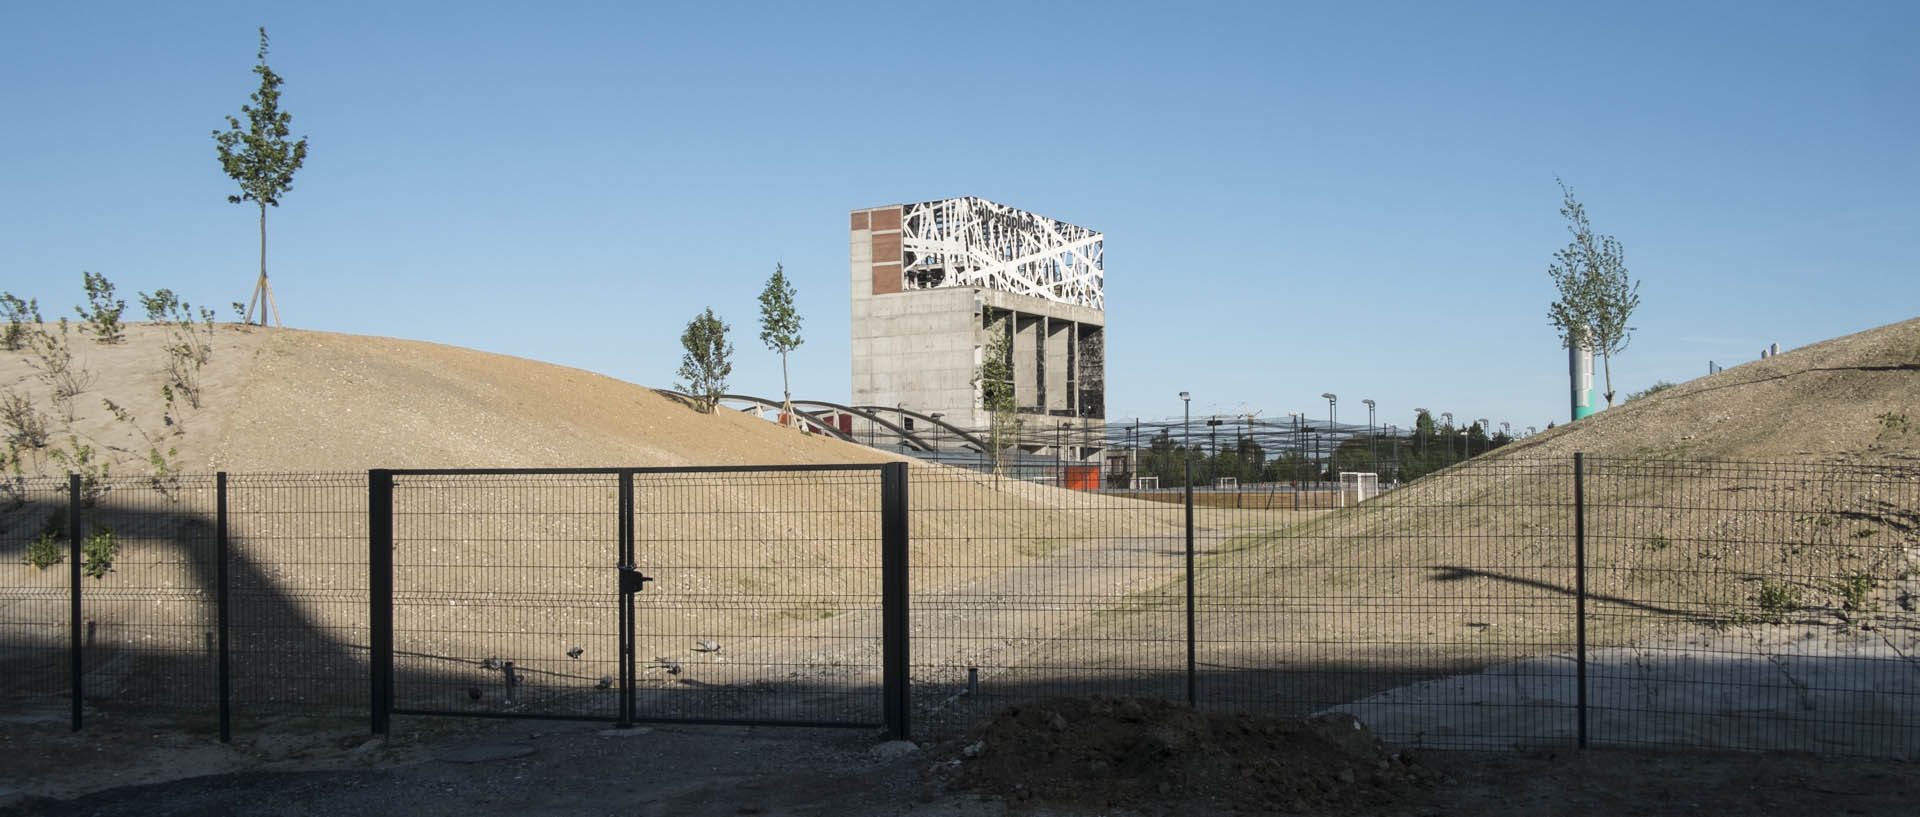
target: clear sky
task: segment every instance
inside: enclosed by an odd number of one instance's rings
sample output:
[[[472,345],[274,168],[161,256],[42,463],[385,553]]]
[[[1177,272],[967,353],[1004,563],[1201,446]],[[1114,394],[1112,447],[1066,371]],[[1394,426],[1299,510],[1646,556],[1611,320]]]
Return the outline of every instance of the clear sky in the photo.
[[[210,133],[254,91],[255,25],[267,25],[295,132],[311,138],[311,155],[269,223],[269,270],[287,326],[435,341],[574,366],[652,386],[673,384],[685,322],[708,305],[734,326],[734,391],[778,395],[779,359],[757,341],[757,292],[779,261],[797,286],[806,342],[791,359],[795,395],[840,400],[849,394],[848,209],[976,194],[1106,233],[1109,417],[1177,417],[1181,389],[1194,393],[1194,411],[1326,412],[1322,391],[1340,394],[1342,422],[1365,421],[1361,397],[1378,400],[1381,422],[1409,423],[1415,405],[1524,428],[1566,419],[1566,356],[1546,319],[1551,253],[1567,242],[1555,175],[1573,185],[1598,231],[1619,237],[1643,297],[1631,346],[1613,367],[1620,393],[1754,359],[1767,342],[1793,347],[1920,315],[1920,3],[891,3],[881,4],[9,3],[0,31],[0,287],[63,311],[81,300],[81,270],[105,273],[124,294],[164,287],[218,308],[247,298],[259,261],[254,206],[230,204]]]

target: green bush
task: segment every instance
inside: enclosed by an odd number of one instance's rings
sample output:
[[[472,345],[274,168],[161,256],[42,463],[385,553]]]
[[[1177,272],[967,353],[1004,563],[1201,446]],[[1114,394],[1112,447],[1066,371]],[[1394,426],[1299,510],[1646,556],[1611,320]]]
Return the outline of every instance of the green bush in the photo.
[[[1842,599],[1845,609],[1864,612],[1873,610],[1871,595],[1878,583],[1871,574],[1858,573],[1837,582],[1833,591]]]
[[[82,572],[86,575],[97,580],[103,578],[112,568],[112,563],[117,553],[117,544],[113,529],[107,526],[97,526],[82,544],[83,567]]]
[[[83,330],[93,335],[96,342],[104,344],[116,344],[124,339],[124,326],[119,319],[125,308],[124,300],[114,300],[114,287],[102,274],[83,272],[83,281],[89,304],[87,310],[75,306],[75,312],[86,322]]]

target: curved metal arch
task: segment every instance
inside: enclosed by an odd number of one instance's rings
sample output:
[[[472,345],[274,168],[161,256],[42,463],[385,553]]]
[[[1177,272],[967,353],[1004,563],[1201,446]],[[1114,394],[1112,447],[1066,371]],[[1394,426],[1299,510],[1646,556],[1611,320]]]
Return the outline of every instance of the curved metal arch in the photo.
[[[794,400],[790,402],[794,407],[813,406],[857,416],[886,428],[898,435],[903,442],[923,451],[935,451],[934,447],[917,435],[869,411],[830,402],[813,400]],[[796,416],[803,418],[813,427],[843,441],[858,443],[853,437],[822,421],[817,415],[824,412],[809,412],[797,411]],[[765,410],[782,410],[781,402],[749,395],[721,394],[717,400],[752,404]],[[654,391],[691,405],[696,401],[692,396],[668,389],[654,389]],[[974,438],[954,429],[969,441]],[[940,425],[950,428],[947,424],[934,421]]]
[[[977,452],[984,452],[988,450],[987,444],[973,433],[926,414],[894,407],[865,405],[851,407],[854,411],[883,412],[898,414],[903,413],[914,418],[925,421],[951,432],[963,441],[972,445]]]

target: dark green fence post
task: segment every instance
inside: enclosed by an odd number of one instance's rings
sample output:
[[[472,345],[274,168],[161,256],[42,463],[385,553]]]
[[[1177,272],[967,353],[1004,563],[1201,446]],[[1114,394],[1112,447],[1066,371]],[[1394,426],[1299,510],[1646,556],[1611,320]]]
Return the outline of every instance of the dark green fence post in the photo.
[[[1586,576],[1584,491],[1584,453],[1575,452],[1574,457],[1574,486],[1576,601],[1576,680],[1577,746],[1581,749],[1588,748],[1589,710],[1587,696],[1587,657],[1586,630],[1587,621],[1586,606],[1587,599]]]
[[[82,585],[81,580],[82,571],[81,500],[82,495],[81,478],[78,474],[69,474],[69,489],[68,526],[70,575],[70,639],[71,729],[76,732],[82,729],[84,688],[83,681]]]
[[[393,474],[388,470],[377,469],[369,471],[369,557],[370,651],[369,655],[371,727],[373,734],[386,735],[390,727],[393,685],[393,604],[392,591],[393,569]]]
[[[882,623],[883,637],[883,704],[886,730],[890,739],[905,740],[910,734],[909,645],[909,576],[908,571],[909,537],[907,464],[902,461],[884,464],[881,473]]]

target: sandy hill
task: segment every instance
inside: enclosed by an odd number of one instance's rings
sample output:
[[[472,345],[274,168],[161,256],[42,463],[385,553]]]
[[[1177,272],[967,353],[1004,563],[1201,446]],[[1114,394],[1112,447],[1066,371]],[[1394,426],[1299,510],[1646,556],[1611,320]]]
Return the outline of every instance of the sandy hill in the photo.
[[[74,399],[71,422],[24,351],[0,355],[0,387],[26,399],[45,417],[56,447],[67,445],[69,432],[117,463],[115,473],[144,472],[153,444],[177,450],[186,472],[344,471],[381,467],[502,467],[719,465],[881,461],[885,456],[866,448],[789,430],[731,411],[706,416],[649,389],[580,370],[430,343],[299,330],[215,326],[211,336],[213,356],[201,369],[202,407],[177,406],[170,425],[164,399],[167,331],[159,326],[131,325],[122,344],[101,345],[75,331],[68,339],[75,370],[87,372],[88,388]],[[31,453],[26,467],[51,472],[64,470]],[[101,401],[123,406],[133,421],[117,420]]]

